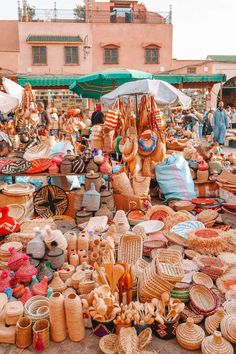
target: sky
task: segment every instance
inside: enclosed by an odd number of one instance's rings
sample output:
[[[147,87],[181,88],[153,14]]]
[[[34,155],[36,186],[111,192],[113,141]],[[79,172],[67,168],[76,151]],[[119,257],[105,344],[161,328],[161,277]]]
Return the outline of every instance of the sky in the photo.
[[[236,24],[235,18],[236,10],[236,0],[142,0],[141,2],[145,4],[150,11],[168,11],[171,4],[173,11],[173,58],[182,59],[205,59],[207,55],[236,55],[236,40],[235,42]],[[38,8],[53,8],[54,1],[57,3],[57,8],[73,9],[74,5],[83,2],[80,0],[28,0],[29,4]],[[0,19],[17,19],[17,0],[0,0]]]

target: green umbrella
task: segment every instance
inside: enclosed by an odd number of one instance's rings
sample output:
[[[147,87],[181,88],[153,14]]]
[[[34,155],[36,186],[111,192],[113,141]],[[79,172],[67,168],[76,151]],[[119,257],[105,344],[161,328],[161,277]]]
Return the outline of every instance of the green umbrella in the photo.
[[[86,76],[80,78],[70,85],[70,90],[86,98],[100,99],[100,97],[113,90],[119,86],[127,82],[132,81],[143,79],[152,79],[153,75],[142,71],[132,70],[120,68],[111,68],[103,71],[96,72]]]

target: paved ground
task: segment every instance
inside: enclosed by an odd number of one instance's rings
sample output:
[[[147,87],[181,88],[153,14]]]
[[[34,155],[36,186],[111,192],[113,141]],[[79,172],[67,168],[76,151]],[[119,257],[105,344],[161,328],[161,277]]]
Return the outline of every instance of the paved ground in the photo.
[[[51,341],[49,347],[42,353],[49,354],[84,354],[103,354],[99,349],[98,342],[99,344],[99,338],[94,335],[88,330],[86,334],[86,339],[79,343],[74,343],[69,340],[68,339],[61,343],[55,343]],[[151,346],[150,344],[149,350],[153,350],[152,353],[161,354],[189,354],[194,352],[184,350],[184,349],[179,346],[175,339],[165,341],[153,336],[153,340]],[[11,353],[11,349],[16,349],[16,347],[12,345],[3,345],[3,343],[0,347],[0,354],[9,354],[7,353],[15,354],[15,352]],[[202,351],[194,351],[195,354],[200,354]],[[34,353],[37,353],[30,347],[29,349]]]

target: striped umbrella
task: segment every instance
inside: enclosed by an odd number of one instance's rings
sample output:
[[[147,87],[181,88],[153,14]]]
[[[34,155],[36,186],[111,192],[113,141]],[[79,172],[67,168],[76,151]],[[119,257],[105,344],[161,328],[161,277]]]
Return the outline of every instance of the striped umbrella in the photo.
[[[103,71],[96,72],[78,79],[70,86],[70,90],[74,92],[83,97],[87,98],[100,99],[100,97],[113,90],[119,86],[127,82],[144,79],[152,79],[153,75],[152,74],[141,71],[125,69],[126,68],[110,68]]]

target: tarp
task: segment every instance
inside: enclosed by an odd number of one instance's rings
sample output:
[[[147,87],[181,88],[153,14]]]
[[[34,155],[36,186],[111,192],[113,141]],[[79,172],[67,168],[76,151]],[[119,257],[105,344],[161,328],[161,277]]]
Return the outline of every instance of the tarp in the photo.
[[[10,95],[18,99],[19,104],[21,104],[23,92],[23,87],[11,80],[4,77],[2,80],[3,86],[6,92]]]

